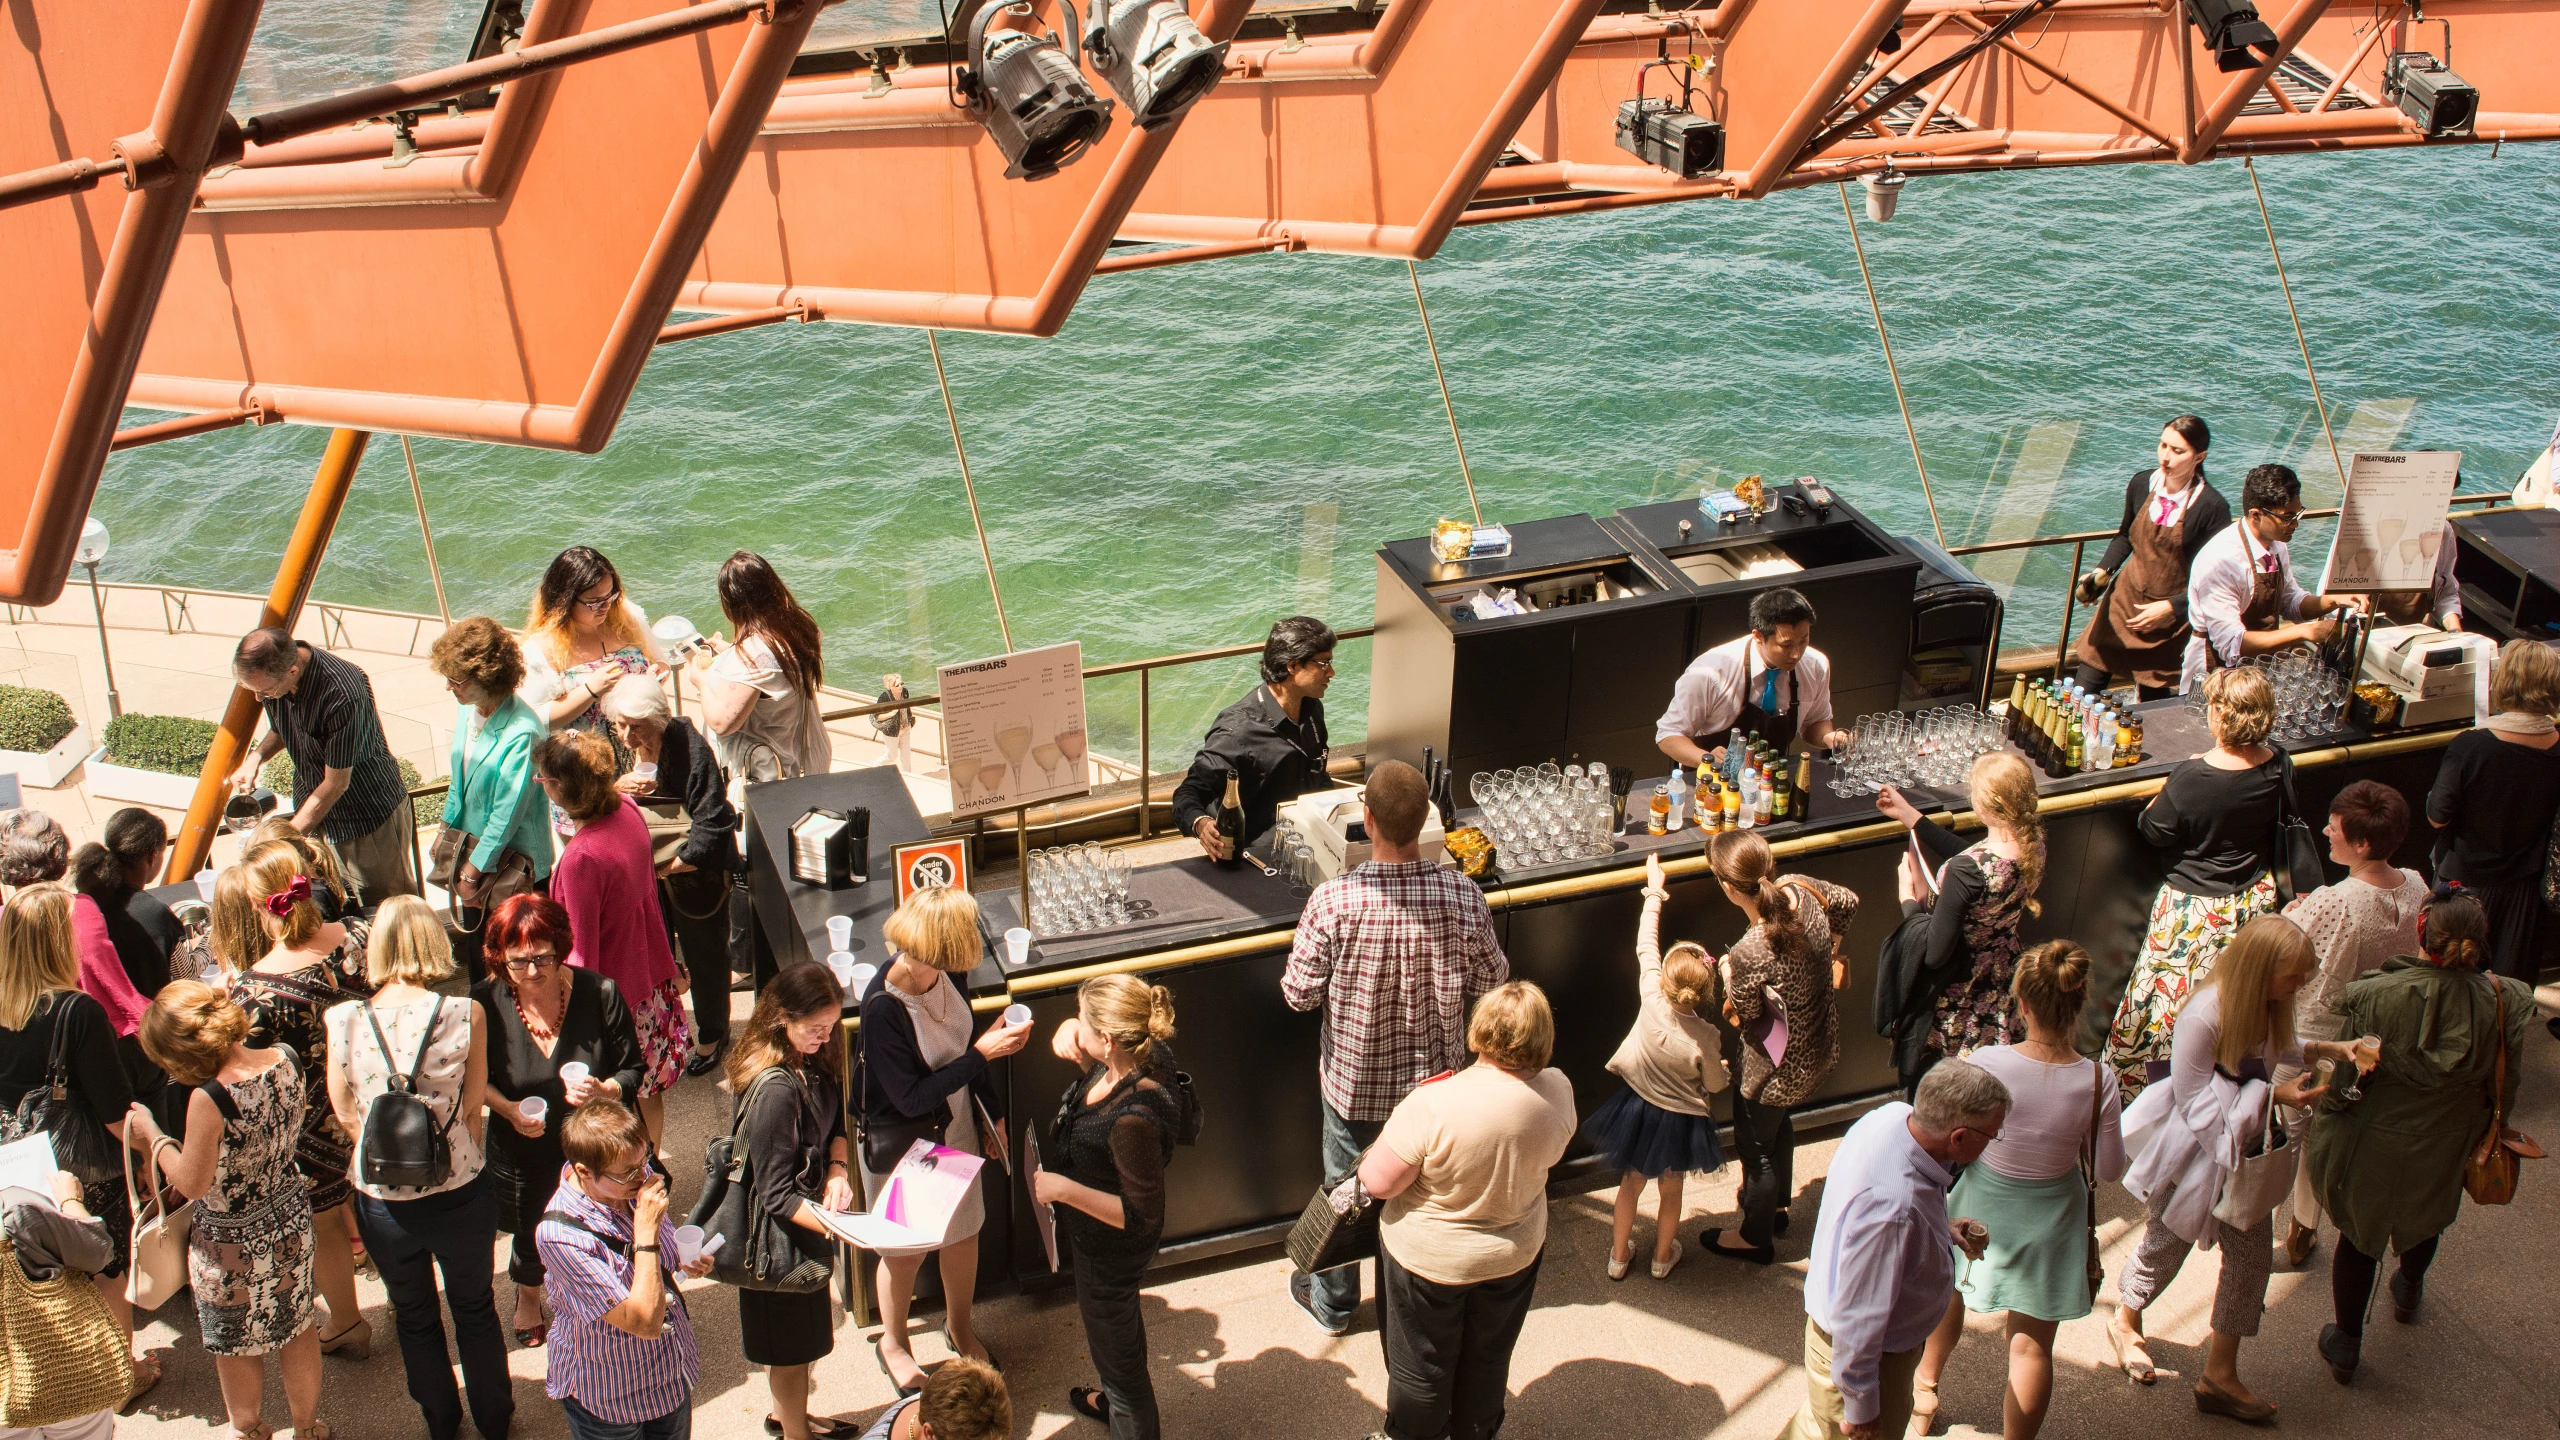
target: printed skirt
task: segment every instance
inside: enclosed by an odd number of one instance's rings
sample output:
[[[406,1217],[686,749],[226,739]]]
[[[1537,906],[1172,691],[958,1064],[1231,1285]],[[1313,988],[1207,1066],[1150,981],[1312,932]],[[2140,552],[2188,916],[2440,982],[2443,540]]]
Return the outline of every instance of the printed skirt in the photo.
[[[2111,1028],[2105,1060],[2117,1073],[2121,1095],[2128,1104],[2148,1082],[2147,1065],[2169,1060],[2176,1016],[2197,981],[2209,972],[2231,936],[2249,920],[2277,909],[2273,878],[2262,872],[2251,884],[2230,896],[2197,896],[2164,884],[2155,898],[2144,942]]]
[[[641,1097],[664,1094],[678,1082],[692,1045],[691,1025],[674,977],[668,978],[629,1006],[642,1062]]]

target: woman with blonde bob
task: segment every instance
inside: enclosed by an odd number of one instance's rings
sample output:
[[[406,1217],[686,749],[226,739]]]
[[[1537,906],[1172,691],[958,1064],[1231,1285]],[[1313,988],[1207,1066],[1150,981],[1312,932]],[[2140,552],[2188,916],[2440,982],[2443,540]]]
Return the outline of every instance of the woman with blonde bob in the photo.
[[[1478,999],[1465,1036],[1474,1064],[1416,1087],[1399,1102],[1360,1164],[1357,1179],[1369,1194],[1385,1201],[1380,1224],[1381,1314],[1389,1380],[1386,1429],[1399,1436],[1491,1437],[1503,1425],[1510,1358],[1532,1299],[1547,1229],[1546,1181],[1575,1135],[1575,1106],[1569,1078],[1550,1066],[1556,1025],[1545,993],[1533,983],[1511,980]]]
[[[2230,1170],[2223,1158],[2256,1147],[2266,1125],[2268,1101],[2298,1109],[2327,1092],[2306,1072],[2279,1086],[2266,1083],[2280,1064],[2310,1068],[2323,1059],[2357,1065],[2354,1047],[2332,1041],[2299,1042],[2294,1029],[2294,998],[2318,967],[2317,953],[2302,929],[2280,915],[2262,915],[2244,924],[2180,1008],[2173,1037],[2169,1080],[2149,1088],[2123,1116],[2124,1133],[2148,1138],[2124,1178],[2125,1188],[2146,1203],[2146,1224],[2139,1247],[2120,1279],[2120,1301],[2109,1334],[2121,1365],[2136,1383],[2151,1384],[2157,1373],[2146,1348],[2141,1314],[2172,1282],[2194,1245],[2211,1237],[2221,1253],[2207,1358],[2193,1393],[2198,1411],[2263,1425],[2276,1411],[2243,1384],[2235,1367],[2241,1341],[2259,1330],[2272,1263],[2273,1209],[2238,1227],[2212,1214]]]
[[[2207,721],[2216,742],[2213,749],[2178,766],[2138,819],[2143,838],[2167,856],[2167,876],[2152,904],[2148,928],[2130,980],[2114,1017],[2105,1057],[2126,1097],[2138,1095],[2148,1081],[2150,1064],[2170,1058],[2174,1030],[2188,995],[2230,938],[2251,919],[2277,909],[2277,889],[2268,868],[2280,810],[2292,805],[2292,763],[2282,750],[2267,742],[2275,721],[2273,691],[2260,670],[2243,667],[2215,670],[2203,683]]]
[[[1937,1060],[1985,1047],[2007,1045],[2025,1033],[2011,995],[2020,952],[2020,928],[2025,918],[2042,913],[2036,897],[2046,860],[2035,778],[2023,759],[1998,751],[1975,760],[1968,779],[1969,802],[1985,829],[1984,838],[1968,846],[1949,828],[1923,816],[1895,787],[1883,788],[1876,807],[1912,832],[1939,869],[1934,878],[1919,875],[1907,853],[1898,866],[1904,917],[1928,913],[1930,922],[1914,995],[1934,995],[1925,1029],[1915,1016],[1895,1051],[1902,1082],[1912,1089]]]
[[[2426,802],[2426,816],[2438,832],[2434,854],[2437,879],[2458,882],[2484,909],[2490,933],[2485,969],[2536,984],[2545,959],[2547,923],[2542,880],[2547,839],[2560,812],[2560,733],[2553,718],[2560,713],[2560,652],[2539,640],[2516,640],[2500,650],[2489,689],[2492,712],[2476,728],[2457,735],[2445,751]]]
[[[1175,1032],[1171,992],[1125,974],[1088,979],[1078,990],[1078,1015],[1059,1024],[1052,1052],[1083,1070],[1065,1091],[1051,1132],[1053,1159],[1034,1178],[1033,1200],[1056,1206],[1062,1237],[1074,1252],[1078,1307],[1100,1387],[1071,1386],[1068,1404],[1079,1414],[1109,1427],[1115,1440],[1153,1440],[1161,1433],[1140,1303],[1144,1272],[1155,1255],[1165,1216],[1165,1172],[1182,1129],[1188,1082],[1178,1072],[1168,1043]]]
[[[860,1165],[866,1202],[876,1198],[899,1157],[917,1137],[975,1153],[1008,1154],[1003,1089],[995,1083],[990,1063],[1018,1052],[1029,1039],[1030,1025],[994,1024],[973,1038],[973,1013],[955,978],[976,969],[982,953],[978,906],[966,891],[931,887],[914,893],[883,925],[893,960],[861,1002],[860,1052],[853,1100],[863,1137]],[[937,1255],[946,1298],[946,1337],[953,1352],[988,1359],[970,1324],[979,1232],[985,1218],[980,1192],[970,1191]],[[880,1256],[878,1281],[884,1330],[879,1349],[882,1366],[902,1392],[921,1384],[923,1373],[906,1346],[906,1322],[914,1281],[927,1252]],[[982,1107],[996,1133],[981,1136],[976,1119]]]
[[[1712,957],[1695,941],[1679,941],[1665,953],[1659,941],[1659,915],[1668,891],[1659,857],[1648,855],[1643,910],[1636,939],[1638,1015],[1607,1067],[1627,1085],[1603,1104],[1582,1129],[1607,1165],[1622,1175],[1613,1213],[1612,1246],[1605,1272],[1612,1281],[1622,1280],[1631,1268],[1633,1230],[1645,1187],[1656,1186],[1656,1234],[1650,1272],[1656,1280],[1668,1278],[1683,1252],[1677,1235],[1687,1174],[1714,1174],[1725,1161],[1712,1121],[1712,1096],[1729,1084],[1719,1033],[1710,1018],[1722,1002]]]

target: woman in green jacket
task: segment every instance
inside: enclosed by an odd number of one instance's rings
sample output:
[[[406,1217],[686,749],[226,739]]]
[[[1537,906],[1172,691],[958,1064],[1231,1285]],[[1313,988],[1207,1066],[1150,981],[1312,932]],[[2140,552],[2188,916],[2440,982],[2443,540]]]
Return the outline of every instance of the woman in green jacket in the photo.
[[[495,620],[474,616],[451,626],[431,647],[430,664],[462,707],[456,717],[443,825],[467,836],[452,895],[457,930],[456,957],[466,975],[477,974],[479,924],[464,925],[464,909],[485,913],[489,878],[509,851],[523,856],[537,885],[550,874],[554,859],[547,804],[534,776],[530,752],[548,730],[543,721],[517,694],[526,668],[518,643]]]
[[[2336,1002],[2342,1036],[2380,1039],[2379,1066],[2361,1079],[2361,1092],[2334,1083],[2318,1106],[2306,1153],[2314,1185],[2341,1232],[2332,1268],[2335,1323],[2324,1326],[2316,1344],[2340,1384],[2349,1383],[2359,1362],[2364,1319],[2386,1249],[2401,1256],[2389,1286],[2396,1320],[2414,1323],[2440,1236],[2457,1218],[2466,1161],[2494,1119],[2490,1092],[2502,1045],[2508,1057],[2497,1113],[2511,1113],[2521,1067],[2514,1058],[2535,1010],[2533,992],[2521,981],[2479,971],[2488,951],[2488,924],[2483,906],[2456,883],[2437,886],[2423,913],[2420,957],[2399,956],[2349,985]]]

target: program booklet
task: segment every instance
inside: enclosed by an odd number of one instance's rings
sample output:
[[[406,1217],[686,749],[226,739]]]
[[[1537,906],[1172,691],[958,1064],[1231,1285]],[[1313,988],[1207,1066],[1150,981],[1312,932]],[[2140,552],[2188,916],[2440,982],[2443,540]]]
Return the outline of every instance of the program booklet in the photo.
[[[820,1221],[846,1241],[876,1254],[916,1253],[936,1249],[945,1244],[953,1219],[985,1163],[983,1158],[919,1138],[897,1164],[869,1212],[842,1214],[820,1209]]]

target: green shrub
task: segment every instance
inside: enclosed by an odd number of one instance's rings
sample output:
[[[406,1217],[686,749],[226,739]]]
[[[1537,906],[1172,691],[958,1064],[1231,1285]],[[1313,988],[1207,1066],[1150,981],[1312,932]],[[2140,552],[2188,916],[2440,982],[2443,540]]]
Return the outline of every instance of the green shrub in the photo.
[[[54,692],[0,684],[0,749],[40,754],[60,744],[78,725],[65,699]]]
[[[186,717],[128,714],[112,719],[101,738],[107,762],[130,768],[191,777],[200,775],[219,728],[214,722]]]
[[[271,758],[261,773],[261,783],[280,796],[290,798],[293,792],[293,768],[290,756],[281,751]],[[440,823],[443,812],[443,796],[433,795],[416,798],[412,803],[414,822],[421,827]],[[404,787],[413,790],[423,782],[416,766],[407,759],[394,757]]]

